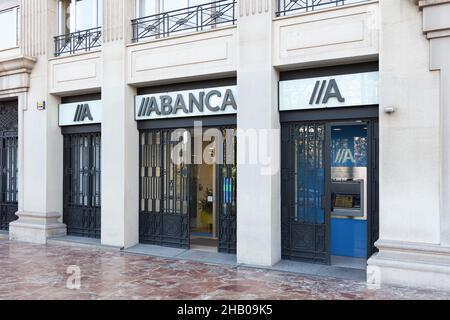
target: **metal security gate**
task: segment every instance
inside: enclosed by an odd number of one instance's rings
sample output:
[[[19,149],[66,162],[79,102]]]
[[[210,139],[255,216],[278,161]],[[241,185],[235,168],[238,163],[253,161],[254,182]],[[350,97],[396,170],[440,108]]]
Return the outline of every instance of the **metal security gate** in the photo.
[[[64,135],[64,186],[63,221],[67,226],[67,234],[77,236],[93,238],[100,238],[101,226],[101,135],[99,131],[94,133],[90,133],[70,134]]]
[[[223,159],[222,164],[218,164],[218,189],[218,199],[217,203],[218,213],[219,240],[218,249],[219,252],[228,253],[236,253],[236,229],[237,225],[236,218],[237,175],[236,156],[236,136],[235,129],[228,128],[222,130],[223,136]]]
[[[284,259],[299,260],[307,260],[326,264],[330,262],[329,243],[330,210],[328,198],[327,185],[329,171],[327,163],[328,155],[325,141],[327,133],[325,124],[291,124],[282,126],[282,184],[281,188],[282,200],[282,255]]]
[[[189,248],[189,208],[190,166],[183,163],[177,164],[172,161],[171,156],[178,142],[171,141],[171,135],[174,130],[142,130],[140,134],[140,198],[139,231],[140,242],[150,244],[181,248]]]
[[[0,168],[1,172],[0,183],[0,189],[1,193],[0,198],[0,230],[9,230],[9,223],[17,219],[16,213],[18,209],[17,199],[18,195],[17,181],[18,169],[18,129],[18,121],[17,102],[0,105]]]

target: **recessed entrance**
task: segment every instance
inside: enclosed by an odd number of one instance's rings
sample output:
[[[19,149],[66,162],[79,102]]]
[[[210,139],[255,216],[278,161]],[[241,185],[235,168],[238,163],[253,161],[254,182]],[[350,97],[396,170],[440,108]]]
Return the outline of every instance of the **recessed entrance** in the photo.
[[[191,181],[192,187],[190,219],[190,245],[191,249],[196,249],[217,251],[218,245],[217,222],[217,208],[215,200],[217,195],[216,180],[216,166],[212,164],[203,163],[192,165],[192,176]],[[211,145],[207,142],[203,142],[201,155],[194,154],[195,158],[201,157],[205,153],[214,158],[216,150],[215,146]]]
[[[236,136],[234,127],[212,127],[198,131],[191,128],[140,130],[140,201],[139,234],[141,243],[180,248],[236,253]],[[174,156],[181,155],[183,159],[174,160]]]
[[[378,226],[377,203],[377,120],[356,120],[344,122],[304,122],[284,124],[282,130],[283,162],[282,175],[283,179],[282,190],[283,199],[282,214],[282,254],[285,259],[316,262],[357,268],[365,266],[367,258],[374,252],[374,243],[377,239]]]

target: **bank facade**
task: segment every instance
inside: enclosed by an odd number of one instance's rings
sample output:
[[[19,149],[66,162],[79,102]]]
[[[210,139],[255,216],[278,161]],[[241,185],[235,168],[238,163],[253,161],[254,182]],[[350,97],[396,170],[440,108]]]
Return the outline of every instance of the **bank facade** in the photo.
[[[53,237],[71,236],[96,239],[103,245],[127,249],[139,244],[225,253],[235,256],[238,264],[272,267],[282,259],[328,265],[358,265],[366,269],[369,284],[393,284],[450,289],[450,145],[449,106],[450,66],[450,1],[405,0],[333,1],[234,0],[210,1],[107,0],[55,1],[8,0],[0,3],[0,24],[5,31],[0,48],[1,233],[12,240],[45,243]]]

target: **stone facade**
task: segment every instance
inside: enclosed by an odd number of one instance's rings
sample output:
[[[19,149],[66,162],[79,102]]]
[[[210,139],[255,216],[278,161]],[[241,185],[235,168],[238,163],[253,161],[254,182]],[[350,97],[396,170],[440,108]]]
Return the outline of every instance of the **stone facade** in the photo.
[[[135,14],[134,0],[105,0],[103,6],[103,45],[89,52],[55,57],[53,37],[57,34],[56,26],[57,0],[23,0],[19,3],[21,10],[21,46],[0,52],[0,99],[16,98],[19,102],[19,219],[10,225],[10,239],[44,243],[52,236],[65,234],[65,226],[61,223],[63,191],[63,140],[58,123],[58,105],[63,97],[101,92],[104,112],[102,123],[102,244],[119,247],[130,247],[138,243],[139,143],[133,112],[135,96],[139,87],[236,76],[239,101],[238,128],[279,129],[278,84],[280,72],[361,62],[379,61],[380,79],[380,160],[380,239],[376,244],[380,251],[368,261],[368,283],[386,283],[450,289],[450,139],[450,92],[450,22],[450,0],[373,0],[276,18],[276,0],[238,1],[237,25],[135,43],[131,41],[131,21]],[[281,260],[280,174],[263,175],[261,165],[240,165],[238,169],[237,262],[243,264],[269,266]],[[280,160],[280,139],[273,139],[269,143],[272,164],[276,167]],[[41,110],[35,106],[43,100],[47,109]],[[387,107],[396,112],[386,114]]]

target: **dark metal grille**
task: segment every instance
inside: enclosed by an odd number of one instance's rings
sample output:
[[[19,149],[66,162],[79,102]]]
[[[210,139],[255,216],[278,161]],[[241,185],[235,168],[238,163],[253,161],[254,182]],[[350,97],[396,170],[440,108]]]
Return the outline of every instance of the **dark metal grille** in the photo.
[[[18,118],[17,103],[0,105],[0,176],[0,230],[9,230],[9,223],[17,219],[16,213],[18,209],[17,201],[18,201],[18,187],[17,183],[18,169],[18,133],[17,129],[18,123]]]
[[[171,135],[174,130],[152,130],[148,131],[141,131],[140,136],[140,200],[139,233],[141,243],[145,243],[172,247],[189,248],[189,186],[190,166],[183,163],[178,165],[171,160],[171,156],[178,142],[171,140]]]
[[[218,248],[219,252],[230,253],[236,253],[236,232],[237,186],[237,171],[236,146],[237,140],[235,129],[228,129],[222,129],[223,137],[223,164],[218,165],[219,178],[218,181],[218,206],[219,228],[219,244]]]
[[[329,211],[325,206],[326,167],[325,142],[326,130],[324,124],[306,124],[304,125],[284,125],[282,131],[282,153],[284,158],[282,165],[282,204],[282,254],[284,258],[296,260],[311,260],[319,262],[328,263],[329,259],[328,246]]]
[[[169,35],[185,32],[196,32],[215,28],[228,25],[234,25],[236,22],[236,16],[235,9],[237,0],[222,0],[215,2],[157,14],[132,20],[133,36],[133,42],[137,42],[144,39],[153,39],[171,36]]]
[[[87,52],[102,45],[102,38],[101,40],[102,32],[101,27],[97,27],[86,30],[80,31],[54,37],[55,45],[55,56],[59,56],[65,54],[73,54],[79,52]]]
[[[305,12],[314,11],[319,9],[323,9],[327,8],[334,7],[355,3],[367,1],[368,0],[278,0],[278,10],[276,13],[277,16],[285,16],[291,14]]]
[[[100,238],[101,216],[101,137],[100,133],[89,133],[87,134],[73,134],[64,136],[64,203],[63,220],[67,227],[67,233],[70,235],[95,238]]]

